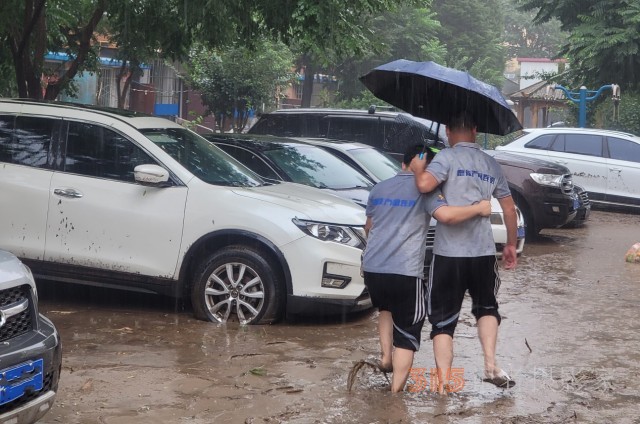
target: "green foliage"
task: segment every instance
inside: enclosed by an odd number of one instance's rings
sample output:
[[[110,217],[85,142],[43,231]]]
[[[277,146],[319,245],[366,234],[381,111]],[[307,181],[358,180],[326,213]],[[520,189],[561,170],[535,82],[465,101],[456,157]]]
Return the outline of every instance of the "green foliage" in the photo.
[[[246,123],[248,110],[271,106],[275,104],[277,94],[290,84],[293,78],[293,54],[281,43],[263,39],[250,48],[238,42],[228,47],[216,49],[208,49],[202,46],[193,49],[187,66],[188,74],[187,78],[191,85],[202,93],[202,98],[208,109],[217,119],[221,116],[228,118],[233,117],[237,110],[240,118],[234,121],[234,130],[241,130]]]
[[[506,55],[503,43],[504,18],[500,0],[471,1],[465,0],[434,0],[433,7],[441,26],[439,33],[439,39],[446,47],[447,52],[445,61],[443,65],[469,72],[475,77],[493,85],[500,86],[502,82]]]
[[[339,63],[334,72],[338,75],[340,82],[339,101],[360,103],[359,99],[364,87],[358,78],[373,68],[384,63],[400,58],[418,61],[433,60],[442,64],[446,53],[445,49],[436,36],[440,26],[433,13],[430,9],[430,1],[422,1],[419,8],[410,4],[402,5],[396,9],[379,14],[373,20],[369,37],[371,46],[377,46],[362,57],[351,57]],[[373,102],[381,103],[377,99]]]
[[[637,71],[640,67],[640,3],[636,0],[584,0],[579,2],[572,0],[519,0],[523,7],[532,10],[537,10],[536,21],[545,22],[555,17],[560,21],[563,29],[571,32],[569,38],[560,53],[568,58],[571,65],[568,71],[567,78],[568,84],[577,86],[585,85],[590,89],[596,89],[602,85],[614,83],[625,89],[635,90],[640,88],[640,81],[637,77]]]
[[[596,108],[593,114],[595,118],[594,125],[599,128],[608,129],[619,130],[635,134],[640,136],[640,92],[623,92],[621,98],[618,109],[618,113],[617,120],[614,114],[614,104],[609,98],[601,102]]]
[[[534,23],[536,14],[533,10],[523,11],[517,8],[517,2],[513,0],[502,0],[502,7],[504,11],[505,21],[505,31],[504,40],[507,47],[507,54],[508,58],[525,57],[548,58],[556,58],[560,51],[562,46],[567,40],[568,34],[563,32],[560,28],[560,22],[556,19],[552,19],[547,22],[539,23]]]

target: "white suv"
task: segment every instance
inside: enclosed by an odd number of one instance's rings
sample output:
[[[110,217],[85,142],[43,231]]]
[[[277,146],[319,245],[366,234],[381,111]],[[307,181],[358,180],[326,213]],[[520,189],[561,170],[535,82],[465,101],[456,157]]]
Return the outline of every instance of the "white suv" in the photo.
[[[363,209],[351,202],[313,188],[289,183],[268,183],[200,136],[166,119],[126,111],[0,99],[0,189],[1,195],[0,246],[23,259],[42,279],[120,288],[190,298],[196,318],[222,323],[235,314],[241,323],[269,323],[277,320],[285,313],[342,313],[372,306],[359,271],[361,253],[365,242]]]
[[[594,203],[617,205],[640,208],[640,185],[638,181],[640,177],[640,138],[628,133],[597,129],[557,127],[559,128],[547,128],[525,129],[520,137],[503,146],[496,147],[496,149],[551,161],[566,166],[571,172],[575,183],[583,187],[588,193],[589,200]]]

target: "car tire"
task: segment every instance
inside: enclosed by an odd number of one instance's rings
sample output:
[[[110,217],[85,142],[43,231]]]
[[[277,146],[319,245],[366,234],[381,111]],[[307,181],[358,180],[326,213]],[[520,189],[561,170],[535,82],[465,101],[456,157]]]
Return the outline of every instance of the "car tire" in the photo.
[[[278,278],[279,272],[270,265],[261,252],[245,246],[230,246],[214,253],[205,259],[195,273],[191,294],[192,307],[196,318],[217,323],[224,323],[235,316],[241,324],[268,324],[277,321],[281,315],[283,292],[282,285]]]

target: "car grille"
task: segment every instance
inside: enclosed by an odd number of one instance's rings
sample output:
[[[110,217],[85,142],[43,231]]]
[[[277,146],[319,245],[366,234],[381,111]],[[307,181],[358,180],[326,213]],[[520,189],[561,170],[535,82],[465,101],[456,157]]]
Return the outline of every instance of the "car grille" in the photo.
[[[562,181],[561,186],[563,193],[568,194],[572,194],[574,189],[573,184],[572,176],[569,174],[565,174],[563,177]]]
[[[21,302],[28,298],[30,307],[18,314],[7,318],[6,322],[0,329],[0,343],[31,331],[33,327],[31,305],[31,291],[29,285],[23,285],[0,291],[0,309],[17,302]]]
[[[587,192],[580,192],[579,195],[581,203],[584,206],[586,206],[590,204],[590,201]]]

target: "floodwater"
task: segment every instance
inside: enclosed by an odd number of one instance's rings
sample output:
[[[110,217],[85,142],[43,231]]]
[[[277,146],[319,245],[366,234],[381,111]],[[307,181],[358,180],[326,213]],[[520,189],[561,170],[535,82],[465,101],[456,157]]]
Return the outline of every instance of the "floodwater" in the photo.
[[[192,319],[190,312],[161,297],[51,284],[40,293],[40,310],[57,324],[63,343],[63,367],[56,404],[40,423],[140,423],[518,423],[640,423],[640,325],[637,314],[640,303],[640,264],[624,263],[624,254],[640,237],[640,215],[594,211],[584,228],[544,230],[539,241],[527,242],[516,271],[503,271],[499,299],[503,316],[498,345],[498,363],[516,379],[517,385],[507,391],[482,382],[482,355],[469,305],[466,301],[455,339],[455,372],[465,380],[461,391],[445,396],[430,392],[429,370],[434,364],[426,325],[421,349],[417,354],[412,392],[391,395],[384,375],[363,367],[350,393],[347,389],[347,376],[355,362],[378,355],[375,311],[332,321],[307,320],[264,326],[217,325]]]

